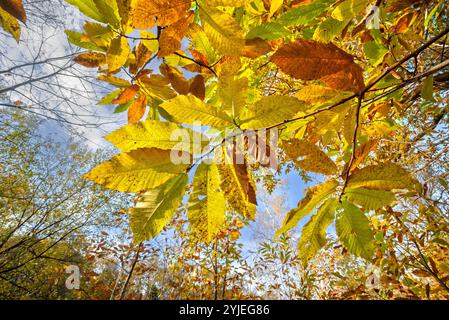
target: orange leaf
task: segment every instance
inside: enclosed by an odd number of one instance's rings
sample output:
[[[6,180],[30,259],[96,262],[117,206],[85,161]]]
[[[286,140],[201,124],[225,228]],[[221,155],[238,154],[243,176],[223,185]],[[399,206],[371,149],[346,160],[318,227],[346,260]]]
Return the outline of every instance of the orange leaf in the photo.
[[[194,15],[192,11],[189,11],[186,15],[176,22],[167,27],[163,29],[160,36],[159,43],[160,48],[158,54],[160,57],[164,57],[173,53],[181,48],[181,41],[185,36],[188,30],[190,24],[193,20]]]
[[[118,97],[111,102],[114,104],[125,104],[131,101],[135,96],[139,90],[139,86],[137,85],[133,85],[131,86],[126,88],[117,96]]]
[[[7,12],[17,19],[24,23],[26,22],[27,18],[22,2],[22,0],[1,0],[0,3],[0,7],[1,7]]]
[[[399,18],[394,28],[394,32],[397,33],[403,33],[407,32],[410,27],[412,23],[415,19],[417,15],[417,13],[415,12],[411,12],[405,14]]]
[[[161,74],[163,74],[169,81],[173,88],[174,89],[180,94],[187,94],[189,91],[189,85],[188,81],[187,81],[179,70],[169,66],[165,64],[161,64],[160,67]]]
[[[140,121],[144,115],[146,110],[148,99],[146,95],[140,95],[131,105],[128,110],[128,123],[134,123]]]
[[[332,88],[340,90],[360,91],[364,87],[363,70],[353,61],[353,57],[331,43],[325,44],[310,40],[300,39],[296,41],[283,46],[272,56],[271,61],[277,65],[285,73],[302,80],[315,80],[320,79]]]
[[[201,75],[196,75],[192,80],[191,85],[190,83],[190,88],[189,92],[196,96],[198,98],[202,100],[206,99],[205,98],[205,86],[204,77]]]
[[[140,29],[150,29],[156,24],[160,26],[167,26],[177,21],[184,16],[186,11],[190,8],[191,0],[154,0],[150,1],[146,0],[138,0],[131,13],[132,21],[132,27]]]

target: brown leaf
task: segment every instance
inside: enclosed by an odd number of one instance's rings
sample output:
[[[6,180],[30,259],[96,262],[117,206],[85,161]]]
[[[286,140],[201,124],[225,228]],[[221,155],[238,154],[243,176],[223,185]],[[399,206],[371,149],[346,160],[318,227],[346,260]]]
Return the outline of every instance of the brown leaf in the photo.
[[[190,85],[190,89],[189,92],[194,95],[198,98],[202,100],[206,99],[205,98],[205,86],[204,77],[201,75],[196,75],[192,80]]]
[[[26,22],[27,18],[22,2],[22,0],[1,0],[0,3],[0,7],[1,7],[7,12],[17,19],[24,23]]]
[[[142,68],[152,56],[152,52],[142,43],[139,43],[139,44],[135,50],[135,59],[134,63],[130,65],[130,72],[134,74],[138,72],[140,68]]]
[[[354,63],[349,65],[344,69],[332,74],[322,77],[321,80],[326,83],[330,87],[339,90],[344,91],[359,92],[364,89],[363,69],[357,64]]]
[[[415,12],[410,12],[405,14],[399,18],[394,28],[394,32],[397,33],[403,33],[407,32],[417,15],[417,14],[416,10]]]
[[[145,113],[148,100],[147,96],[145,95],[140,95],[131,105],[128,110],[128,123],[134,123],[139,121],[143,117]]]
[[[281,68],[282,71],[296,78],[304,80],[313,80],[320,79],[333,89],[358,92],[364,88],[363,71],[360,66],[354,63],[352,56],[330,43],[326,44],[310,40],[301,39],[283,46],[272,56],[271,61]]]
[[[79,64],[85,67],[91,68],[95,68],[100,66],[106,63],[106,58],[105,54],[101,53],[93,52],[86,52],[88,53],[84,53],[80,54],[74,58],[74,61]]]
[[[135,96],[139,90],[139,86],[137,85],[133,85],[131,86],[126,88],[117,96],[118,97],[111,102],[114,104],[125,104],[131,101]]]
[[[243,55],[246,57],[254,59],[271,51],[271,46],[264,40],[260,38],[256,38],[252,39],[249,39],[245,40],[245,46],[243,51]]]
[[[160,67],[161,74],[165,76],[169,81],[172,87],[180,94],[186,95],[189,91],[190,86],[188,82],[179,70],[175,68],[171,67],[166,64],[161,64]]]

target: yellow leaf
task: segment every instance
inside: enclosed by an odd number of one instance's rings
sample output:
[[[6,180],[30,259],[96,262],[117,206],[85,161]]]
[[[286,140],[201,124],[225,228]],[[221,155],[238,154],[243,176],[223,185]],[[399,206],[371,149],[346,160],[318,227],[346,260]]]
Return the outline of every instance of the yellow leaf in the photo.
[[[200,16],[203,23],[203,28],[205,33],[213,46],[216,49],[224,55],[235,56],[240,56],[245,46],[245,42],[242,28],[238,24],[233,17],[219,10],[212,7],[202,6],[200,9]]]
[[[234,79],[234,76],[230,75],[224,75],[219,78],[218,94],[220,98],[223,103],[223,108],[228,112],[234,116],[240,115],[241,109],[245,106],[247,97],[248,85],[248,79],[245,77],[237,79]]]
[[[276,237],[278,237],[282,234],[295,227],[300,220],[304,217],[309,214],[328,197],[335,192],[338,182],[333,179],[321,184],[307,189],[305,197],[299,202],[297,207],[289,212],[288,212],[280,229],[276,232]]]
[[[194,132],[189,128],[183,128],[172,122],[163,122],[155,120],[146,120],[144,121],[126,125],[104,137],[122,151],[126,152],[142,148],[149,148],[153,147],[165,150],[171,150],[173,149],[188,152],[192,154],[196,152],[197,148],[201,148],[208,144],[207,138],[199,134],[194,140]],[[179,141],[178,136],[185,138]],[[179,135],[173,135],[179,132]]]
[[[324,202],[322,206],[318,209],[316,214],[312,216],[308,223],[302,228],[301,237],[298,243],[298,254],[304,265],[307,266],[310,260],[314,258],[319,251],[327,242],[326,235],[326,229],[334,220],[335,211],[337,203],[337,199],[333,198]]]
[[[283,0],[271,0],[269,13],[269,17],[271,17],[281,8],[283,4]]]
[[[204,126],[221,127],[229,126],[233,124],[232,119],[224,113],[215,107],[204,103],[204,102],[192,95],[187,96],[183,95],[180,95],[159,105],[172,116],[174,121],[181,123],[192,125],[196,122]]]
[[[138,192],[155,188],[164,183],[171,178],[185,171],[188,165],[175,165],[171,160],[170,155],[170,151],[153,148],[143,148],[120,154],[108,161],[101,164],[84,176],[84,178],[95,182],[109,189],[125,192]]]
[[[113,72],[119,69],[127,62],[130,52],[130,48],[127,39],[124,37],[119,36],[112,40],[110,46],[109,50],[108,50],[106,59],[108,66],[110,72]]]
[[[192,192],[189,199],[188,211],[187,212],[192,234],[197,240],[209,243],[216,237],[218,232],[224,227],[226,206],[224,195],[220,188],[220,179],[218,169],[215,164],[208,165],[201,163],[197,169],[192,186]]]
[[[12,35],[17,42],[19,42],[20,38],[21,29],[19,24],[17,20],[7,12],[0,8],[0,26],[7,32]]]
[[[414,190],[418,187],[419,189],[419,183],[411,177],[409,173],[399,165],[392,163],[384,163],[382,164],[368,166],[354,173],[349,177],[348,184],[348,188],[352,188],[363,187],[369,189],[382,190],[405,189]]]
[[[134,243],[139,243],[142,241],[149,240],[161,232],[161,231],[171,219],[180,205],[188,182],[188,178],[187,174],[179,174],[166,182],[157,188],[145,192],[139,199],[135,206],[131,209],[130,224],[133,234]]]
[[[205,3],[209,6],[214,7],[220,6],[227,7],[238,7],[245,6],[245,5],[247,2],[247,0],[203,0],[203,3]]]
[[[338,91],[328,87],[320,85],[313,84],[309,84],[304,86],[297,92],[295,96],[300,100],[304,101],[309,104],[313,105],[317,104],[321,104],[334,99],[339,93]]]
[[[315,145],[305,140],[291,139],[293,140],[283,141],[282,146],[286,154],[291,160],[305,171],[308,171],[320,173],[327,175],[331,175],[336,173],[337,167],[335,163],[319,148]]]
[[[332,17],[340,21],[351,19],[358,15],[362,10],[368,6],[372,1],[368,0],[345,0],[334,9],[332,13]]]
[[[22,0],[4,0],[0,1],[0,6],[4,11],[8,12],[11,16],[24,23],[26,22],[27,18],[25,10],[23,6]]]
[[[305,112],[308,106],[303,102],[294,97],[288,96],[272,95],[274,96],[265,96],[254,104],[250,109],[247,115],[242,115],[241,120],[241,129],[260,129],[269,127],[273,125],[279,124],[286,120],[294,117],[299,112]]]
[[[366,209],[371,210],[375,210],[387,205],[389,205],[395,200],[395,196],[392,192],[383,190],[377,190],[362,188],[349,188],[345,190],[344,197],[353,203],[361,206]]]
[[[237,212],[250,219],[254,219],[255,218],[257,202],[256,197],[256,186],[249,173],[245,164],[236,164],[233,163],[229,164],[222,164],[218,165],[221,179],[221,188],[230,206]]]

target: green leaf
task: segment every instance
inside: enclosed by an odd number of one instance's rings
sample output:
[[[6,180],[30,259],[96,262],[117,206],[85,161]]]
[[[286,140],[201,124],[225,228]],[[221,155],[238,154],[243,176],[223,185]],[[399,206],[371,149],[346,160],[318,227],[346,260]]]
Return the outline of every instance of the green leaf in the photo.
[[[97,101],[97,105],[109,105],[113,104],[112,101],[116,99],[116,98],[121,92],[121,90],[116,90],[114,91],[113,91],[104,96],[98,103]]]
[[[82,41],[82,38],[83,34],[75,31],[66,30],[65,32],[68,37],[68,41],[73,44],[82,48],[89,49],[87,50],[92,50],[105,52],[107,51],[103,48],[98,46],[90,42],[88,42]]]
[[[429,75],[423,82],[421,93],[422,98],[423,98],[429,101],[435,101],[433,94],[434,79],[433,75]]]
[[[115,108],[114,113],[115,114],[121,113],[129,109],[129,108],[135,100],[134,99],[130,101],[130,102],[122,104],[119,105]]]
[[[103,23],[108,23],[108,20],[102,15],[102,11],[99,10],[95,3],[95,0],[65,0],[70,4],[76,6],[80,11],[90,18]]]
[[[347,22],[334,19],[329,17],[318,25],[313,34],[313,39],[322,42],[326,43],[330,42],[341,33],[347,24]]]
[[[384,56],[390,51],[386,47],[380,44],[375,41],[371,41],[364,44],[363,48],[365,55],[369,60],[372,65],[376,66],[383,62]]]
[[[203,101],[192,95],[180,95],[159,105],[173,117],[173,121],[186,124],[193,125],[197,122],[201,125],[216,127],[225,127],[233,124],[232,119],[222,111],[215,107],[204,103]]]
[[[133,233],[134,243],[138,243],[142,241],[149,240],[159,234],[171,219],[181,203],[188,180],[187,174],[181,174],[172,178],[157,188],[149,190],[142,195],[136,204],[134,208],[131,209],[130,224]]]
[[[275,22],[271,22],[269,23],[263,24],[252,28],[247,34],[246,37],[248,39],[260,38],[266,40],[273,40],[281,38],[288,36],[291,32],[285,27],[279,23]]]
[[[93,0],[97,8],[97,10],[102,16],[106,22],[116,27],[120,25],[121,18],[120,17],[119,11],[116,0]]]
[[[327,10],[334,1],[328,0],[316,0],[311,4],[307,5],[303,5],[293,9],[291,9],[279,17],[276,22],[284,26],[303,26],[308,24],[317,17]]]
[[[375,210],[390,204],[396,200],[395,196],[392,192],[383,190],[375,190],[363,188],[349,188],[345,190],[344,197],[353,203],[361,206],[369,210]]]
[[[312,216],[308,223],[304,226],[301,233],[301,237],[298,243],[298,254],[304,265],[307,266],[310,260],[314,258],[318,252],[327,242],[326,235],[326,230],[333,221],[337,203],[337,199],[333,198],[325,201],[318,210],[316,214]]]
[[[374,249],[374,235],[370,227],[368,219],[358,207],[344,200],[342,203],[342,209],[337,213],[336,226],[336,232],[341,242],[349,252],[357,256],[370,260],[372,257]]]
[[[192,192],[190,196],[187,214],[191,228],[191,234],[199,241],[208,243],[213,240],[224,225],[226,205],[224,194],[220,189],[220,180],[218,168],[215,164],[209,164],[201,163],[197,169],[192,186]]]
[[[338,183],[334,178],[322,184],[307,189],[305,197],[298,203],[298,207],[288,212],[280,229],[276,232],[276,237],[278,237],[282,234],[295,227],[300,220],[304,217],[309,214],[319,205],[326,199],[335,192]]]

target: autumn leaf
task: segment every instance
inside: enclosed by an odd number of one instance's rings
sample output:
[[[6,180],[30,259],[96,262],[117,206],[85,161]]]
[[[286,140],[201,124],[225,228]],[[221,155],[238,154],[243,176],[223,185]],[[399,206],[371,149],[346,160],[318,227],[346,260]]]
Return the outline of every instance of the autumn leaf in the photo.
[[[290,159],[297,165],[306,171],[321,173],[326,175],[330,175],[336,173],[337,167],[335,163],[319,148],[315,145],[308,142],[304,140],[293,139],[288,141],[284,141],[282,144],[285,152],[289,159]]]
[[[225,55],[234,56],[240,55],[244,48],[245,44],[243,35],[243,31],[233,17],[217,9],[211,7],[209,8],[202,6],[200,9],[200,16],[204,24],[203,25],[204,31],[212,45],[220,52]]]
[[[160,57],[164,57],[168,55],[173,53],[181,48],[181,41],[186,35],[190,24],[193,20],[194,16],[193,11],[189,11],[186,15],[174,23],[163,29],[160,36],[159,43],[160,48],[158,54]]]
[[[141,94],[130,106],[128,110],[128,123],[134,123],[140,120],[144,115],[146,111],[146,107],[148,102],[148,98],[145,94]]]
[[[122,104],[130,102],[136,95],[137,94],[139,90],[139,86],[137,85],[133,85],[131,86],[126,88],[111,102],[114,104]]]
[[[159,187],[150,190],[146,192],[140,197],[135,206],[131,209],[130,224],[133,234],[134,243],[139,243],[142,241],[149,240],[161,232],[161,231],[171,219],[180,205],[184,191],[188,182],[188,178],[186,174],[180,174],[172,178]]]
[[[413,22],[417,17],[417,13],[415,10],[414,12],[410,12],[403,15],[398,19],[393,29],[395,33],[404,33],[408,31]]]
[[[189,199],[188,212],[188,218],[191,225],[191,232],[198,241],[211,242],[217,235],[223,226],[225,221],[225,213],[226,207],[224,194],[220,191],[220,179],[218,169],[215,164],[208,165],[201,163],[197,169],[192,186],[192,192]]]
[[[299,39],[282,47],[272,56],[271,61],[281,68],[282,71],[296,78],[304,80],[313,80],[320,79],[330,87],[338,90],[358,92],[364,88],[364,82],[361,67],[354,63],[352,56],[332,44],[325,44],[310,40]]]
[[[153,148],[142,148],[118,155],[111,159],[101,164],[84,176],[84,178],[95,182],[107,188],[124,192],[138,192],[158,187],[175,176],[185,171],[187,165],[175,165],[171,160],[170,151]]]
[[[107,53],[106,59],[110,73],[119,69],[127,62],[130,52],[130,48],[127,39],[123,37],[119,36],[112,40],[109,49]]]
[[[201,75],[196,75],[191,81],[189,89],[189,92],[201,100],[204,100],[206,92],[205,91],[205,84],[204,77]]]
[[[25,23],[27,19],[26,13],[24,8],[23,5],[22,0],[3,0],[1,1],[0,2],[0,7],[7,12],[12,16],[17,19],[23,23]]]
[[[86,52],[88,53],[84,53],[80,54],[74,58],[75,62],[81,65],[89,68],[93,68],[98,67],[105,64],[106,62],[106,55],[102,53],[94,52]]]
[[[17,20],[10,14],[1,8],[0,9],[0,26],[7,32],[12,35],[17,42],[20,40],[21,28]]]
[[[332,179],[308,189],[306,191],[305,197],[299,202],[297,208],[294,209],[288,212],[284,219],[283,223],[281,227],[276,233],[276,237],[277,237],[295,227],[300,220],[310,213],[319,205],[331,195],[335,192],[338,183],[336,180]]]

